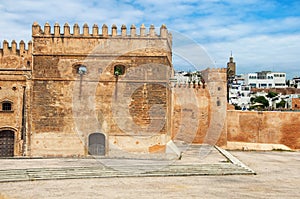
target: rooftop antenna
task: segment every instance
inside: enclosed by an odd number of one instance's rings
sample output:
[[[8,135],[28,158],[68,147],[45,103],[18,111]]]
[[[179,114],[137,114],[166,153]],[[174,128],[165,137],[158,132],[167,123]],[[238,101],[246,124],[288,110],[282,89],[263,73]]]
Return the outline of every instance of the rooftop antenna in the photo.
[[[231,51],[231,58],[232,56],[232,49]]]

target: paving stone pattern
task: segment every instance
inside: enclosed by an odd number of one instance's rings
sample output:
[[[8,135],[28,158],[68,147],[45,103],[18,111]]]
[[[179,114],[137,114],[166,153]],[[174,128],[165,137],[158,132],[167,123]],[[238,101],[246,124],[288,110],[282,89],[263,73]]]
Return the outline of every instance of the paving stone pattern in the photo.
[[[211,146],[191,145],[189,146],[180,146],[181,150],[184,151],[182,161],[180,160],[171,162],[166,160],[155,160],[151,159],[147,160],[121,159],[104,159],[98,162],[102,164],[88,166],[88,159],[86,164],[81,164],[81,166],[65,166],[45,168],[34,168],[32,164],[31,167],[15,169],[8,168],[6,169],[0,170],[0,182],[28,181],[43,180],[70,179],[104,178],[123,177],[143,177],[176,176],[190,176],[213,175],[251,175],[256,173],[242,164],[235,158],[230,156],[228,152],[224,154],[224,150],[220,151]],[[204,156],[200,157],[199,153],[202,146],[202,155]],[[45,163],[50,159],[44,159]],[[206,158],[208,163],[204,163]]]

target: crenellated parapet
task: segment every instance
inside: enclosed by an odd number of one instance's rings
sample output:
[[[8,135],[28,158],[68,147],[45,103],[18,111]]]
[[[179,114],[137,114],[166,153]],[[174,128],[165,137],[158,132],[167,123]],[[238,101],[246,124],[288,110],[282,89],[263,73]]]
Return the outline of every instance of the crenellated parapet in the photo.
[[[13,55],[23,57],[30,56],[32,52],[32,44],[31,40],[28,44],[27,50],[25,44],[25,43],[22,39],[19,43],[19,49],[17,43],[14,39],[9,46],[9,41],[4,40],[2,48],[0,50],[0,55],[1,57]]]
[[[30,40],[26,49],[25,41],[21,40],[18,45],[17,43],[14,39],[9,45],[8,41],[4,40],[3,43],[2,47],[0,50],[0,69],[1,71],[6,70],[11,70],[16,69],[21,70],[26,69],[26,70],[30,69],[32,61],[32,58],[33,44]]]
[[[174,77],[170,79],[170,84],[172,88],[188,88],[201,89],[201,88],[205,89],[205,80],[203,79],[200,71],[196,71],[198,72],[186,73],[177,73]]]
[[[121,56],[119,55],[128,56],[166,56],[171,64],[172,57],[172,35],[168,31],[166,26],[162,25],[158,32],[153,24],[147,29],[143,23],[138,29],[134,24],[129,27],[123,24],[120,28],[113,24],[110,28],[104,23],[101,28],[95,23],[91,28],[88,24],[84,24],[81,28],[78,24],[74,24],[72,27],[66,22],[62,28],[57,22],[51,27],[49,23],[46,23],[42,28],[36,21],[32,26],[33,52],[34,55],[54,55],[58,56],[62,55],[67,56],[85,56],[93,54],[93,56]]]
[[[40,37],[38,36],[46,37],[149,37],[156,38],[154,37],[167,38],[172,35],[168,32],[166,25],[162,25],[159,30],[159,35],[156,31],[154,25],[151,25],[147,31],[145,26],[146,25],[142,24],[138,31],[135,25],[131,25],[130,28],[127,28],[126,25],[122,25],[120,29],[121,29],[120,34],[118,34],[118,28],[115,24],[111,26],[111,30],[110,33],[107,25],[104,23],[100,29],[97,24],[94,24],[90,31],[88,24],[84,24],[81,29],[77,23],[73,25],[71,34],[71,28],[68,23],[65,23],[63,27],[62,27],[56,22],[53,28],[53,32],[49,23],[46,23],[43,28],[36,22],[32,26],[32,37]]]

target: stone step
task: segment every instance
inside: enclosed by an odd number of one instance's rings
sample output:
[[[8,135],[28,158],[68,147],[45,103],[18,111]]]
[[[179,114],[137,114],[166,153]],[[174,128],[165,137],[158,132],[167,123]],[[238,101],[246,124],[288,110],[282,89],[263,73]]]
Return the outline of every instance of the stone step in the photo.
[[[33,180],[43,180],[66,179],[102,178],[115,177],[135,177],[158,176],[178,176],[223,175],[252,175],[256,173],[241,163],[227,152],[217,148],[218,151],[221,151],[224,156],[229,157],[232,161],[210,164],[201,164],[194,162],[189,163],[179,162],[147,161],[147,160],[142,161],[138,160],[133,161],[125,159],[120,162],[118,159],[111,160],[102,165],[91,167],[70,167],[48,168],[38,168],[14,169],[0,170],[0,182],[24,181]],[[209,153],[211,151],[215,150],[214,146],[206,145],[184,145],[182,144],[178,147],[184,152],[183,157],[197,157],[200,151]]]
[[[144,171],[140,171],[137,167],[122,166],[114,167],[114,169],[104,168],[91,167],[73,168],[40,168],[33,169],[15,170],[0,170],[0,182],[18,181],[31,180],[40,180],[63,179],[93,178],[114,177],[124,177],[147,176],[181,176],[204,175],[220,175],[253,174],[246,169],[230,163],[224,163],[222,164],[213,164],[191,165],[170,165],[161,169]]]

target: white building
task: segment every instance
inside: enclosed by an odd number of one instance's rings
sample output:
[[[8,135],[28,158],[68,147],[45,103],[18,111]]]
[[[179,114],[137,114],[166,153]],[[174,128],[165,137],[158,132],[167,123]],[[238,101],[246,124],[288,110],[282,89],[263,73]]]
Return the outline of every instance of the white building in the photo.
[[[238,83],[234,83],[232,84],[231,84],[228,91],[229,103],[232,104],[239,106],[243,109],[249,109],[250,105],[250,86],[248,86],[242,85]]]
[[[250,73],[244,75],[245,83],[245,84],[250,86],[253,88],[286,88],[286,73],[279,72],[263,71],[262,72]]]
[[[294,77],[290,82],[290,86],[297,88],[300,88],[300,77]]]
[[[286,103],[286,108],[291,109],[298,107],[297,106],[296,104],[296,107],[293,107],[293,99],[297,99],[298,98],[299,99],[300,98],[300,94],[291,94],[287,100],[286,99],[287,105]]]

